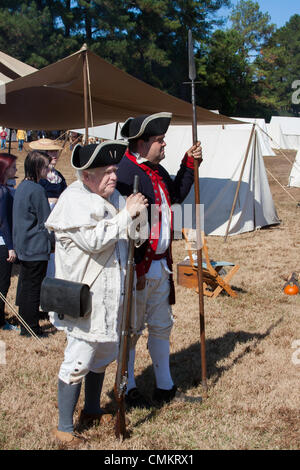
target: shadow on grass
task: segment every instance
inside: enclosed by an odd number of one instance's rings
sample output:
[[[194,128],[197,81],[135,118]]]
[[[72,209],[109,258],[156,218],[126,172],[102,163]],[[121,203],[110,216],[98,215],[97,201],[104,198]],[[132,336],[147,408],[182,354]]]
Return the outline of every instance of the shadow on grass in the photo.
[[[234,332],[230,331],[221,337],[213,339],[206,340],[206,359],[207,369],[206,373],[207,379],[211,381],[209,385],[211,389],[218,381],[222,374],[230,369],[258,346],[261,341],[270,335],[271,331],[275,328],[282,322],[283,318],[281,318],[274,323],[263,333],[252,333],[244,331],[240,331]],[[200,342],[192,344],[188,347],[170,355],[170,363],[172,376],[180,391],[184,393],[201,384],[202,380]],[[148,366],[136,379],[137,386],[144,395],[151,400],[151,395],[155,385],[154,375],[152,366]],[[219,366],[218,363],[229,356],[234,350],[237,344],[241,344],[245,343],[245,348],[233,359],[231,363],[225,366]],[[159,408],[157,407],[137,422],[135,427],[154,417],[159,412]],[[113,391],[109,395],[113,400]]]
[[[281,318],[269,327],[265,333],[252,333],[244,331],[229,331],[221,337],[206,340],[206,376],[210,381],[210,387],[214,386],[224,372],[229,370],[246,355],[256,348],[260,341],[270,335],[271,331],[280,324],[284,318]],[[192,387],[198,386],[202,381],[201,360],[200,343],[197,342],[182,350],[175,353],[170,356],[170,360],[172,375],[181,390],[186,391]],[[228,357],[234,350],[237,344],[241,344],[244,343],[245,347],[232,361],[229,365],[218,365],[219,362]]]

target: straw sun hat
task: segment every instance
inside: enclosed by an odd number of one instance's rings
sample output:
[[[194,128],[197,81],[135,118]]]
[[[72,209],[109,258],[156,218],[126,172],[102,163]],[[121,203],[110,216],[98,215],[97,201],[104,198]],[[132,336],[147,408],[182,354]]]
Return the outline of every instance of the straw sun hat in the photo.
[[[56,150],[60,150],[63,148],[54,141],[50,139],[46,138],[41,138],[41,139],[34,141],[33,141],[29,143],[29,147],[34,150],[40,150],[49,151]]]

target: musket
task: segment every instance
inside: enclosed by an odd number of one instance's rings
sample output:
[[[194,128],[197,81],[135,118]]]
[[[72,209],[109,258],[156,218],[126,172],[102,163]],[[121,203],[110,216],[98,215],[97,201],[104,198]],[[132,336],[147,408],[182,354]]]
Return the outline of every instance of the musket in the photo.
[[[199,308],[200,330],[201,360],[201,367],[202,385],[206,393],[207,391],[206,360],[205,333],[204,299],[203,288],[202,254],[202,245],[200,219],[200,199],[199,176],[199,161],[194,158],[194,184],[195,200],[196,222],[197,250],[197,266],[198,290]],[[195,83],[196,75],[194,54],[192,32],[190,29],[188,33],[189,77],[191,86],[192,118],[192,123],[193,145],[197,144],[197,117],[195,93]]]
[[[132,297],[134,278],[134,270],[135,266],[134,261],[134,252],[135,242],[133,238],[129,236],[127,266],[124,287],[125,292],[121,324],[121,331],[116,375],[114,389],[115,398],[118,405],[115,428],[115,434],[118,439],[127,437],[125,413],[125,396],[128,379],[128,362],[130,342],[130,323],[132,303]],[[133,195],[138,192],[139,177],[135,174],[134,178],[133,189]]]

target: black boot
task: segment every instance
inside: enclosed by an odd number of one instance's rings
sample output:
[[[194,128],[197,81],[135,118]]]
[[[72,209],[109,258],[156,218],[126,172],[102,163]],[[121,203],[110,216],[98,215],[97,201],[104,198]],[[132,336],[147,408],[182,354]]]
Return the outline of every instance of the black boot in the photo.
[[[169,403],[175,396],[177,390],[177,386],[175,385],[173,385],[172,389],[168,390],[157,388],[154,391],[153,396],[152,398],[155,403],[161,405],[159,404]]]

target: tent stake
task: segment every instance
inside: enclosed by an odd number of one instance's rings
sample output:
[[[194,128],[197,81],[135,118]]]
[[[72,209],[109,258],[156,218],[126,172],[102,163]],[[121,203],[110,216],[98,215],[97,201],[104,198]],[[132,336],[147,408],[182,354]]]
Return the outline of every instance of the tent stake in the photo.
[[[241,183],[246,163],[248,157],[253,136],[255,128],[255,122],[252,126],[252,128],[247,148],[240,176],[235,195],[231,210],[231,211],[227,227],[226,232],[224,239],[224,242],[228,241],[227,240],[232,218],[234,212]]]

